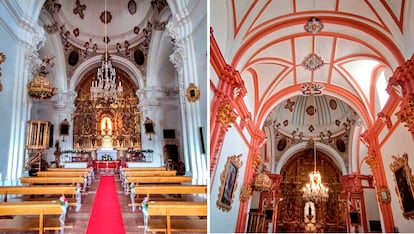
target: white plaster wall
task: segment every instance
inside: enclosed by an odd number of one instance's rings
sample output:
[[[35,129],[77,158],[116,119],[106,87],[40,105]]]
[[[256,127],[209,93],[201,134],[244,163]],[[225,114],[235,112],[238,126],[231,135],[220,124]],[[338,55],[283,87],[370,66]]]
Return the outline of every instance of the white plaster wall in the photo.
[[[242,139],[237,130],[233,127],[228,130],[228,131],[225,137],[220,155],[219,156],[214,177],[211,181],[210,208],[209,219],[210,217],[210,233],[234,233],[236,225],[240,202],[239,200],[240,190],[243,184],[244,176],[246,167],[246,163],[248,151],[248,147]],[[219,188],[221,184],[220,176],[224,169],[226,163],[229,156],[237,155],[242,154],[241,160],[243,163],[239,171],[234,199],[232,205],[232,209],[228,212],[217,209],[216,202],[218,200]]]
[[[17,45],[10,36],[5,29],[1,23],[0,26],[0,38],[1,42],[0,47],[0,52],[3,52],[6,56],[6,61],[0,65],[2,75],[0,78],[3,89],[0,93],[0,114],[1,118],[0,125],[0,161],[5,163],[0,163],[0,182],[6,178],[7,169],[8,165],[8,157],[10,148],[11,124],[12,120],[11,109],[11,104],[13,101],[13,90],[15,79],[14,70],[16,66],[16,57]],[[3,8],[0,8],[0,16],[6,14]]]
[[[377,201],[376,196],[377,198],[375,189],[365,189],[364,192],[364,199],[366,214],[366,222],[368,225],[368,231],[371,231],[369,227],[369,221],[372,220],[380,220],[379,210]]]
[[[386,141],[381,149],[381,153],[384,165],[387,183],[390,191],[391,197],[391,207],[395,225],[401,233],[406,232],[413,232],[414,228],[413,221],[405,219],[402,214],[402,210],[395,189],[395,185],[393,173],[389,166],[393,162],[392,155],[401,155],[406,152],[409,158],[408,163],[413,172],[414,170],[414,146],[413,139],[407,128],[400,124],[393,133],[391,137]]]

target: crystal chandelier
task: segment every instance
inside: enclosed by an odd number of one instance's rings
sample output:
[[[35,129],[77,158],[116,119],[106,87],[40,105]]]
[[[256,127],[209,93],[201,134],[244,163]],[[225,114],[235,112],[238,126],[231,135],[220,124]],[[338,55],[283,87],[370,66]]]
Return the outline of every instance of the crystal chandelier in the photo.
[[[316,148],[316,143],[311,139],[313,146],[314,166],[314,170],[309,175],[310,182],[306,184],[307,185],[303,187],[303,199],[307,201],[311,201],[316,202],[325,201],[329,198],[328,190],[322,183],[322,179],[319,171],[316,171],[316,155],[317,157]],[[315,105],[315,95],[312,95],[314,99],[314,107]],[[316,119],[316,114],[315,117]]]
[[[106,43],[104,59],[102,61],[101,67],[97,71],[97,80],[92,81],[90,90],[91,94],[91,99],[95,100],[101,98],[107,101],[111,99],[116,101],[120,97],[122,96],[123,90],[122,84],[120,80],[117,88],[116,75],[116,70],[112,67],[112,63],[109,59],[108,50],[108,44],[109,42],[107,34],[107,22],[108,24],[107,17],[108,13],[107,8],[107,4],[106,0],[105,1],[105,10],[104,14],[105,20],[104,19],[105,29],[105,33],[104,42]]]

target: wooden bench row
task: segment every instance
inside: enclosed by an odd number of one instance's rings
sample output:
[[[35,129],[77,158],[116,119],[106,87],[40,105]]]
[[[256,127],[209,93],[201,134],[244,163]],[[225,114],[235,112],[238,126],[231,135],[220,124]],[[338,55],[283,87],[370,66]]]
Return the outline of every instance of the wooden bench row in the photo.
[[[148,213],[146,231],[157,232],[165,232],[169,234],[172,232],[207,232],[207,202],[181,202],[183,201],[173,202],[175,201],[167,202],[158,201],[156,202],[149,202],[148,207]],[[190,218],[183,218],[188,216],[193,216]],[[163,217],[156,217],[161,216]]]
[[[48,203],[43,202],[31,203],[20,202],[16,203],[0,203],[0,216],[19,216],[12,219],[0,219],[0,231],[37,231],[41,234],[48,230],[61,230],[61,233],[63,233],[64,228],[73,228],[73,224],[65,223],[65,213],[59,203],[53,203],[49,201]],[[55,216],[45,218],[46,215],[53,215]],[[36,216],[34,217],[27,217],[29,216]]]

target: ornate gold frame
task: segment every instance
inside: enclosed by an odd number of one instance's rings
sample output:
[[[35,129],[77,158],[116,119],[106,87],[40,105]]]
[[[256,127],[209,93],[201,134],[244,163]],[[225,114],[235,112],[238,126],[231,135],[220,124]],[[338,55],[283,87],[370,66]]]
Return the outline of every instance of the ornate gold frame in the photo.
[[[242,165],[242,161],[240,160],[241,154],[240,155],[236,155],[228,157],[225,167],[223,171],[220,176],[221,184],[219,190],[218,199],[216,203],[217,207],[222,210],[227,212],[231,210],[231,204],[233,203],[235,192],[237,188],[237,181],[239,169]]]
[[[394,173],[395,191],[399,199],[401,210],[402,208],[403,216],[407,219],[414,219],[414,178],[411,174],[411,169],[408,164],[408,156],[406,152],[401,156],[397,156],[393,155],[392,158],[394,161],[390,164],[390,168]]]
[[[0,63],[1,65],[4,61],[5,63],[6,57],[6,55],[2,52],[0,52]],[[0,81],[0,92],[2,91],[3,87],[1,83],[1,79]],[[0,67],[0,77],[2,76],[1,69]]]
[[[383,203],[390,203],[391,201],[390,192],[388,188],[389,187],[384,186],[381,186],[378,191],[377,194],[379,201]]]
[[[186,96],[188,101],[193,102],[197,101],[200,97],[200,91],[197,86],[193,83],[190,83],[190,84],[186,91]]]

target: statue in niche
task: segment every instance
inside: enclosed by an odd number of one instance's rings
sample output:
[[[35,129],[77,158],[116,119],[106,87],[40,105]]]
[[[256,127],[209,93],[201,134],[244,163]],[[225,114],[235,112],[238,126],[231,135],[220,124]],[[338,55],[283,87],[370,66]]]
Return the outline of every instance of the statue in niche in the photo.
[[[54,153],[55,159],[56,167],[59,167],[60,161],[61,152],[61,148],[59,142],[60,141],[56,141],[55,146],[56,149]]]

